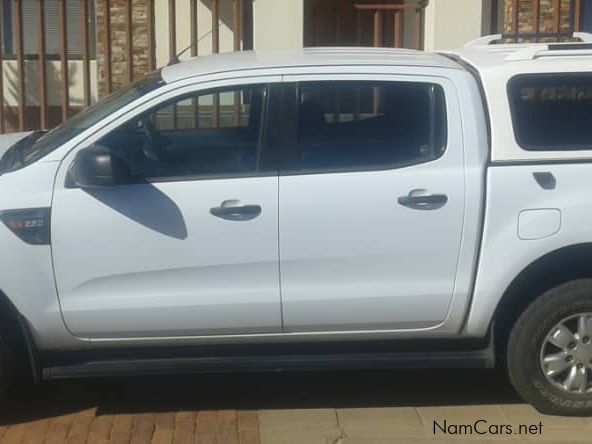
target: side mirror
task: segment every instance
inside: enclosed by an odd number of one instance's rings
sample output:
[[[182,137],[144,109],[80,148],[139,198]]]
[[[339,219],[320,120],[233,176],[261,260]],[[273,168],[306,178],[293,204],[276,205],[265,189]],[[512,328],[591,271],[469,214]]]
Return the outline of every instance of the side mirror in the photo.
[[[77,152],[69,173],[68,183],[80,188],[101,188],[132,183],[132,176],[128,166],[122,159],[113,154],[106,148],[100,145],[92,145]]]

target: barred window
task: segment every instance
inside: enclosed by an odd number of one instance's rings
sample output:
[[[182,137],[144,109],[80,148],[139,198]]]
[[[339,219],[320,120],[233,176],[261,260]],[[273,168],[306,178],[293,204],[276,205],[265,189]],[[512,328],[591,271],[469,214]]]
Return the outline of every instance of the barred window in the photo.
[[[83,32],[82,15],[82,3],[78,0],[67,0],[66,5],[67,38],[68,48],[68,54],[70,58],[81,58],[83,53],[83,40],[81,36]],[[45,35],[46,55],[49,59],[60,57],[60,37],[61,33],[60,18],[60,0],[45,0],[44,4],[45,24]],[[39,32],[36,0],[22,0],[23,51],[26,58],[32,58],[38,54],[38,32]],[[2,23],[3,56],[9,58],[16,56],[16,32],[15,25],[17,18],[14,0],[1,0],[0,12]],[[88,28],[89,36],[95,36],[95,24],[94,1],[89,1],[89,19]],[[94,57],[96,50],[96,39],[90,37],[89,42],[90,57]]]

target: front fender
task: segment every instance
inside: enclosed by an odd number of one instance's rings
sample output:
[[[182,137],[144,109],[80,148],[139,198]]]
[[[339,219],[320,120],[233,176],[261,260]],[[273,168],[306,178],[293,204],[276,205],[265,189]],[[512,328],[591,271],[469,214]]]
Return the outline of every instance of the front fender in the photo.
[[[70,346],[75,339],[68,333],[62,320],[55,284],[52,261],[51,245],[33,245],[25,243],[0,222],[0,288],[12,304],[26,320],[32,337],[37,347],[41,349],[54,348],[62,348]],[[50,207],[54,180],[58,163],[40,161],[20,170],[0,176],[0,210],[46,207]]]

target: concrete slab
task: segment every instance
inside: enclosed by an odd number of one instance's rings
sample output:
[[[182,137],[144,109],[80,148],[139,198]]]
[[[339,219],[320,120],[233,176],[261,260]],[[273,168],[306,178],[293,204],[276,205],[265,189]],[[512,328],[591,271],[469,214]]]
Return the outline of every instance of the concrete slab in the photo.
[[[261,444],[316,444],[337,443],[343,436],[343,432],[339,426],[337,415],[335,409],[296,409],[292,410],[264,410],[259,412],[259,428]]]
[[[426,430],[416,409],[411,407],[391,408],[362,408],[340,409],[337,412],[340,425],[348,438],[365,439],[388,439],[408,437],[422,438],[427,436]]]

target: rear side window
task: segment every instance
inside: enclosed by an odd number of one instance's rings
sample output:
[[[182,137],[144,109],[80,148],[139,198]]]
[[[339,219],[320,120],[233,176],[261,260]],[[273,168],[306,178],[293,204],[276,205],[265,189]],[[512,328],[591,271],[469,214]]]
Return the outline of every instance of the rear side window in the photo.
[[[512,79],[509,83],[508,90],[515,136],[518,143],[523,149],[531,151],[555,151],[588,150],[592,149],[592,75],[587,73],[564,74],[522,75]]]
[[[298,84],[297,141],[296,151],[284,165],[284,170],[296,172],[325,172],[354,171],[396,168],[430,161],[442,156],[446,143],[446,117],[444,93],[439,85],[427,83],[393,82],[337,81],[333,82],[308,82]]]

